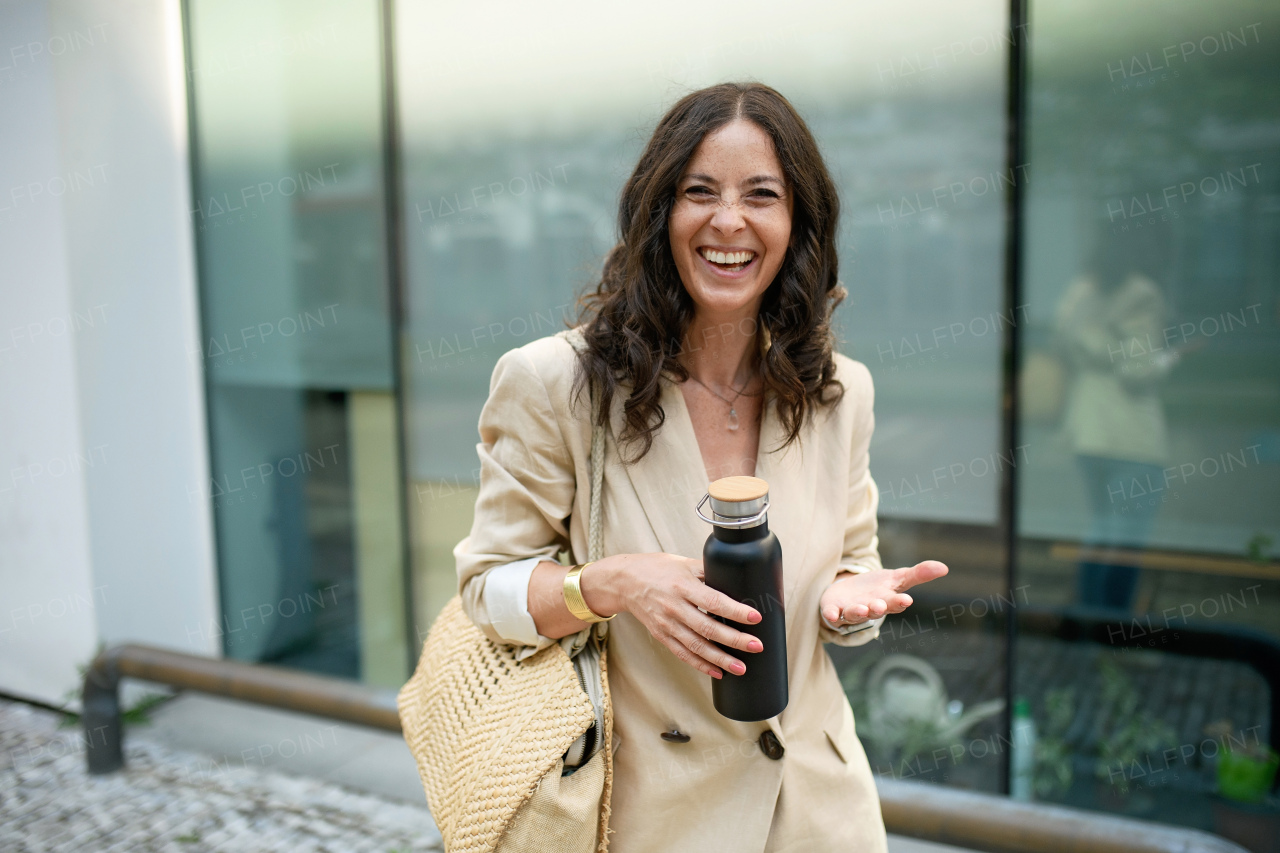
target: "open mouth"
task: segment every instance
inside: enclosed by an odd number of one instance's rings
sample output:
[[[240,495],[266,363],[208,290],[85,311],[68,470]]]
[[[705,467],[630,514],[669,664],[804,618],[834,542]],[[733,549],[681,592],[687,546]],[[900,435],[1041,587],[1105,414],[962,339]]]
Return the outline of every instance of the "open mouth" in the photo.
[[[729,272],[737,272],[749,266],[757,256],[755,252],[744,250],[726,252],[706,247],[700,247],[697,251],[707,262],[719,269]]]

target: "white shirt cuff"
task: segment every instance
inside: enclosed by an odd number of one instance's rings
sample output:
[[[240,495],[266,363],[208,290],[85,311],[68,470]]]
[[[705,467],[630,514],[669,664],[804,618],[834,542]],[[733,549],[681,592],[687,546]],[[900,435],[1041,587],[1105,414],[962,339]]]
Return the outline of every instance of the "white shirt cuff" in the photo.
[[[538,634],[534,620],[528,611],[528,589],[531,576],[535,568],[544,558],[535,557],[492,568],[486,575],[482,597],[485,608],[494,631],[504,640],[514,645],[540,646],[545,639]]]

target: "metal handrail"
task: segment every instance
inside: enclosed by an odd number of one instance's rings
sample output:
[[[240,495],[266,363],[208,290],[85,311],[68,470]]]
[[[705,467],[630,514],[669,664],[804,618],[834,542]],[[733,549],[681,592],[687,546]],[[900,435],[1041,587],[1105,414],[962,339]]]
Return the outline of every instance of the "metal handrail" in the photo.
[[[1020,802],[1004,797],[915,782],[878,778],[877,785],[885,827],[890,832],[929,841],[996,853],[1175,853],[1248,853],[1243,848],[1223,838],[1201,831],[1055,805]]]
[[[1208,833],[1064,807],[1013,801],[1004,797],[952,789],[923,783],[879,778],[876,782],[887,832],[994,853],[1245,853],[1243,848]],[[108,774],[124,767],[118,687],[124,676],[397,732],[401,730],[393,691],[287,669],[191,655],[143,645],[123,645],[106,650],[97,657],[85,674],[82,720],[86,733],[88,771],[92,774]]]
[[[118,688],[121,677],[128,677],[397,732],[401,730],[394,691],[380,689],[341,679],[308,674],[284,668],[197,656],[144,645],[124,645],[107,649],[95,659],[83,677],[82,718],[87,737],[88,770],[92,774],[110,773],[123,768],[121,713]]]

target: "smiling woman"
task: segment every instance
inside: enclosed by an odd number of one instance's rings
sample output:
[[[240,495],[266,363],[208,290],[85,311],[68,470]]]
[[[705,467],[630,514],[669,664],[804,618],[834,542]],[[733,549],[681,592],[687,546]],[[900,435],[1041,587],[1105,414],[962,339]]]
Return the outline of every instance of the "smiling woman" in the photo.
[[[722,84],[686,95],[660,120],[620,198],[619,243],[610,253],[578,328],[507,352],[497,363],[480,421],[481,484],[471,533],[455,550],[463,611],[495,644],[515,647],[521,661],[560,641],[572,653],[595,646],[591,626],[608,621],[603,735],[572,756],[580,769],[603,751],[606,781],[598,798],[609,839],[591,836],[617,853],[678,850],[777,851],[788,849],[886,849],[875,786],[839,678],[822,644],[859,645],[877,637],[880,620],[913,604],[907,589],[947,574],[939,561],[884,571],[877,550],[877,491],[869,472],[873,393],[867,367],[835,352],[830,313],[845,293],[837,281],[835,189],[807,125],[781,93],[761,84]],[[689,504],[671,498],[673,483],[716,480],[739,474],[767,481],[771,507],[762,523],[782,544],[787,708],[767,721],[734,721],[716,712],[710,680],[733,679],[762,664],[765,645],[782,654],[753,601],[732,599],[704,583],[703,546],[708,531]],[[554,560],[565,551],[601,556],[571,568]]]
[[[727,352],[745,353],[743,336],[728,341],[746,318],[751,338],[771,343],[760,355],[758,385],[777,395],[788,443],[795,440],[809,411],[841,395],[834,374],[829,318],[846,293],[839,284],[836,247],[837,193],[811,133],[789,102],[771,88],[756,84],[724,84],[687,95],[662,118],[624,191],[619,215],[621,242],[607,258],[601,282],[588,303],[595,316],[583,331],[588,345],[584,374],[601,390],[602,409],[609,409],[620,375],[633,383],[621,442],[643,457],[662,421],[658,378],[666,372],[682,382],[688,379],[690,361],[710,358],[720,387],[745,394],[754,363],[725,364]],[[711,472],[718,476],[752,472],[720,469]]]

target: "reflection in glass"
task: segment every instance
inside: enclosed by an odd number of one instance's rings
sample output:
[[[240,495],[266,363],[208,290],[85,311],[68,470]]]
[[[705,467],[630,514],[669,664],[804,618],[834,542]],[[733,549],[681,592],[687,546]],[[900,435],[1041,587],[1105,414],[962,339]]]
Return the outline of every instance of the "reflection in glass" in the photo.
[[[1064,418],[1064,433],[1077,462],[1092,519],[1082,544],[1089,553],[1100,554],[1108,547],[1143,546],[1161,504],[1149,496],[1168,461],[1167,427],[1158,387],[1178,358],[1179,349],[1148,349],[1166,325],[1166,304],[1160,286],[1144,271],[1157,268],[1160,253],[1151,251],[1153,230],[1122,236],[1100,227],[1086,273],[1068,285],[1053,315],[1053,334],[1072,378]],[[1139,571],[1130,565],[1113,565],[1100,555],[1082,559],[1079,569],[1078,602],[1082,605],[1127,611],[1131,605]]]
[[[1021,614],[1014,687],[1029,702],[1039,735],[1037,797],[1212,830],[1256,849],[1280,836],[1280,810],[1255,783],[1252,803],[1231,780],[1267,765],[1278,734],[1277,691],[1280,687],[1280,513],[1280,285],[1277,159],[1280,154],[1280,57],[1266,36],[1280,24],[1276,7],[1245,2],[1167,3],[1148,8],[1092,2],[1071,4],[1031,3],[1025,291],[1029,322],[1018,325],[1024,356],[1020,369],[1022,441],[1030,446],[1029,464],[1019,469],[1018,583],[1027,587],[1030,604]]]

